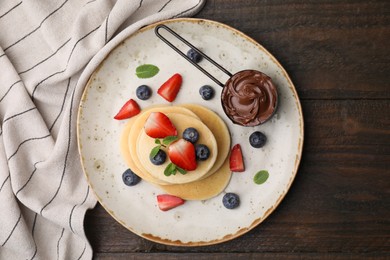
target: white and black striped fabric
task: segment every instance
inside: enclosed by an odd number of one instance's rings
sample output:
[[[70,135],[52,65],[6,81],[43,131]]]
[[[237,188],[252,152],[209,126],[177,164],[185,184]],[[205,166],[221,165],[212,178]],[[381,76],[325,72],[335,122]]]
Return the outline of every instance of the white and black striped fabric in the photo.
[[[77,148],[76,131],[76,121],[78,105],[84,86],[89,75],[113,47],[142,26],[164,19],[194,15],[203,5],[205,0],[7,0],[0,0],[0,180],[0,259],[92,259],[92,250],[84,233],[83,223],[86,210],[93,207],[96,201],[82,174]]]

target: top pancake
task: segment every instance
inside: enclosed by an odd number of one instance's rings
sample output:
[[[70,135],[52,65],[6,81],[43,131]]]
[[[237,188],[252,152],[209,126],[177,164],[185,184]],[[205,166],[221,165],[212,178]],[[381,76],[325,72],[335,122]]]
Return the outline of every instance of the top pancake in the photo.
[[[150,161],[149,156],[152,149],[156,146],[154,138],[147,136],[143,128],[140,131],[137,143],[137,152],[138,158],[143,166],[148,172],[153,177],[171,184],[179,184],[193,182],[206,176],[214,165],[218,154],[217,142],[213,134],[207,126],[199,120],[187,115],[175,113],[168,113],[166,114],[176,128],[178,133],[178,137],[182,139],[182,134],[186,128],[193,127],[199,132],[199,139],[196,144],[204,144],[210,149],[210,155],[208,159],[204,161],[198,161],[196,170],[189,171],[185,174],[176,173],[175,175],[165,176],[164,171],[170,161],[168,157],[165,163],[161,165],[155,165]],[[168,149],[161,148],[166,151]]]
[[[121,142],[121,149],[122,155],[125,159],[130,169],[134,172],[140,177],[146,181],[157,184],[163,185],[169,183],[155,178],[149,174],[144,168],[140,162],[136,153],[136,144],[139,132],[143,128],[144,124],[150,113],[159,111],[165,113],[173,113],[171,112],[179,113],[191,116],[195,118],[199,118],[193,112],[188,109],[182,107],[172,106],[157,106],[146,109],[140,114],[134,117],[130,118],[124,129],[122,133]]]

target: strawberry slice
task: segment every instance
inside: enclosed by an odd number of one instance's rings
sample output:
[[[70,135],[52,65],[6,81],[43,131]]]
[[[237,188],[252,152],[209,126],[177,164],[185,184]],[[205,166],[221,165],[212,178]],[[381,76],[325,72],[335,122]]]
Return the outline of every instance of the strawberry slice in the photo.
[[[157,93],[165,99],[170,102],[172,102],[176,97],[180,89],[182,82],[182,77],[180,74],[176,73],[170,78],[158,89]]]
[[[245,171],[245,165],[244,165],[242,152],[240,144],[235,144],[237,145],[233,146],[230,156],[230,170],[234,172],[241,172]]]
[[[197,165],[196,158],[195,149],[194,145],[190,142],[183,139],[179,139],[171,144],[168,148],[168,155],[172,163],[181,168],[187,171],[191,171],[196,169]]]
[[[157,195],[157,200],[159,209],[163,211],[166,211],[176,207],[185,203],[185,201],[179,197],[167,194],[160,194],[162,195]]]
[[[119,111],[114,118],[114,119],[121,120],[129,118],[136,115],[140,113],[140,109],[139,106],[135,100],[131,99],[125,103]]]
[[[176,136],[177,132],[176,128],[172,123],[168,117],[164,114],[160,112],[152,112],[149,116],[145,123],[144,127],[145,133],[149,136],[153,138],[164,138],[168,136]]]

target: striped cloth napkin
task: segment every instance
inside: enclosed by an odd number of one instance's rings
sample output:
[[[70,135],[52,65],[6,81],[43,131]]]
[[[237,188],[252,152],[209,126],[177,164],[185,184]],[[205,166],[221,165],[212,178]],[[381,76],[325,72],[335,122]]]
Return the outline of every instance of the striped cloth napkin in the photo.
[[[25,0],[1,0],[0,5],[0,201],[0,259],[92,259],[92,249],[84,233],[83,223],[86,210],[94,207],[96,201],[84,178],[77,149],[76,125],[78,105],[85,84],[90,74],[113,47],[142,26],[165,19],[194,15],[203,5],[205,0]]]

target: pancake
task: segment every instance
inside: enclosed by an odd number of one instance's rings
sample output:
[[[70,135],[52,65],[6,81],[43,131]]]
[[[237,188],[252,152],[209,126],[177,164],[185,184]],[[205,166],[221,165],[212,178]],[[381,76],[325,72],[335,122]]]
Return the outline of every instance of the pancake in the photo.
[[[172,112],[185,114],[197,118],[195,114],[186,108],[173,106],[156,106],[144,110],[136,116],[129,119],[122,132],[120,143],[121,153],[126,162],[130,169],[134,172],[140,177],[146,181],[157,184],[167,184],[167,183],[155,178],[147,173],[147,172],[142,166],[139,162],[138,157],[134,155],[136,155],[136,144],[136,139],[138,136],[139,132],[143,127],[146,120],[150,113],[158,111],[166,113]]]
[[[180,184],[192,182],[200,179],[206,176],[214,165],[217,158],[218,152],[217,143],[213,133],[210,130],[203,122],[191,116],[175,113],[166,113],[177,130],[179,138],[182,138],[182,134],[186,128],[193,127],[199,132],[199,140],[195,143],[206,145],[210,151],[210,155],[208,159],[204,161],[198,161],[196,170],[189,171],[185,174],[180,174],[178,171],[175,175],[165,176],[164,171],[170,161],[168,157],[165,163],[161,165],[155,165],[150,161],[149,156],[152,149],[156,146],[155,139],[148,136],[142,128],[141,128],[136,145],[138,158],[143,167],[147,170],[149,174],[155,178],[171,184]],[[167,149],[163,148],[161,149],[165,150]]]

